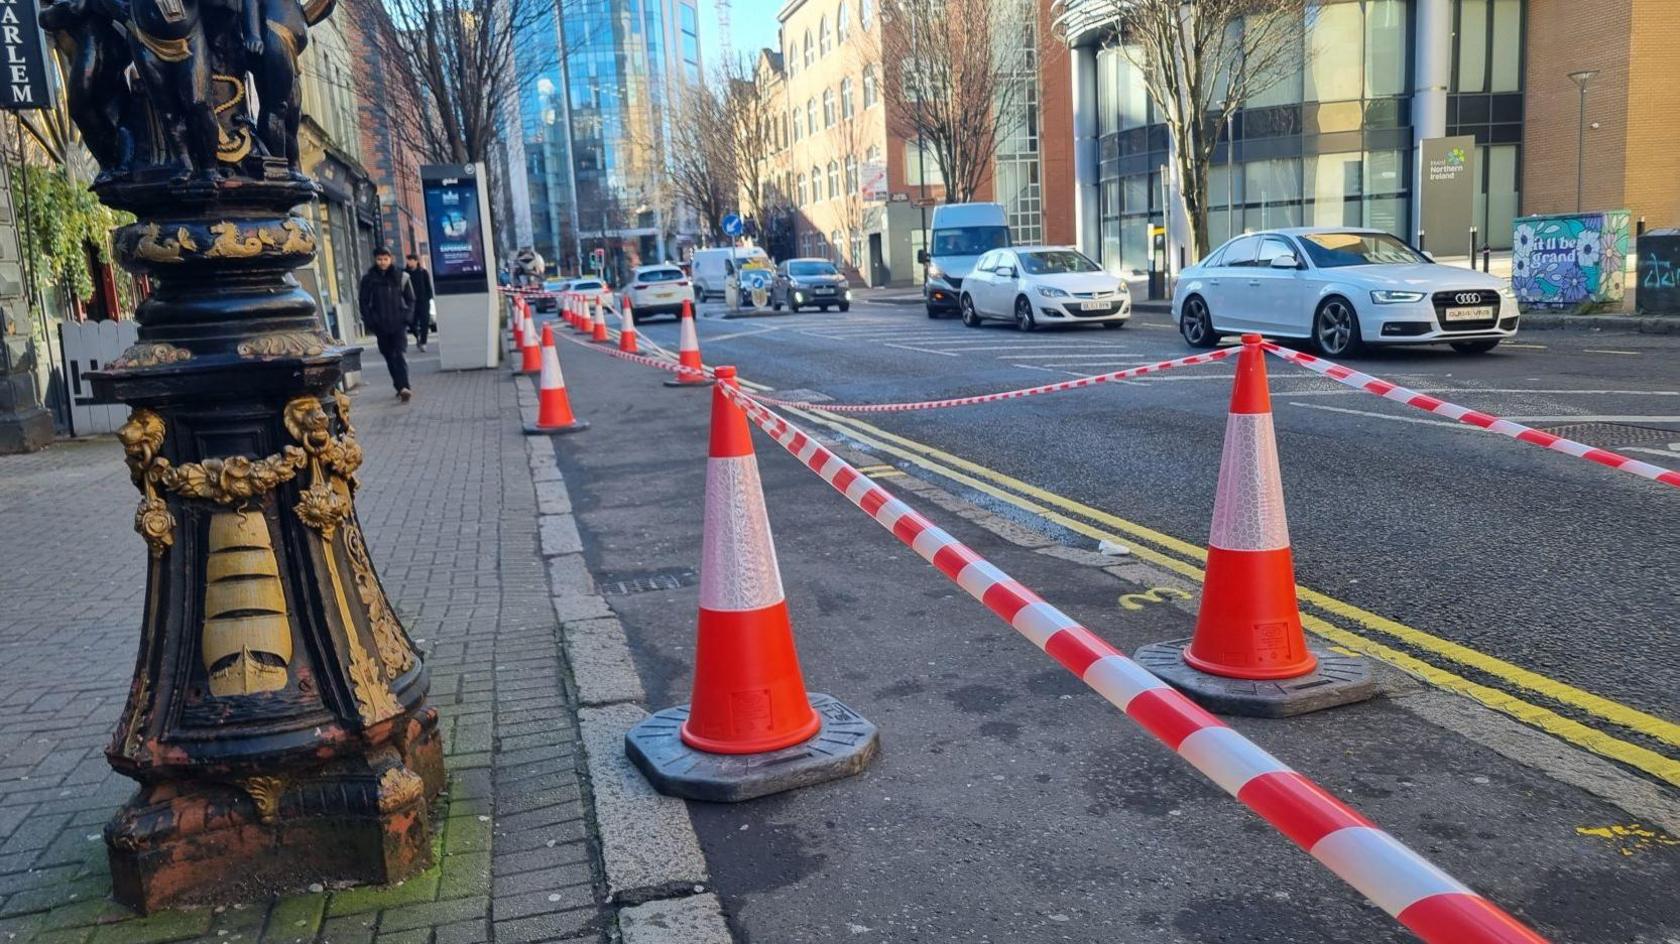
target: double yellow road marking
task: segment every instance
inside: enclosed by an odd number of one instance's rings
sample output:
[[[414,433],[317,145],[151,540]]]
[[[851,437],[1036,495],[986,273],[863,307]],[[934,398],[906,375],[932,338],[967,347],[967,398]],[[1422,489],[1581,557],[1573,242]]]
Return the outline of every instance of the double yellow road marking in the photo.
[[[1455,692],[1583,748],[1680,787],[1680,760],[1628,741],[1497,688],[1477,682],[1443,667],[1443,663],[1471,668],[1508,686],[1571,707],[1591,717],[1680,748],[1680,725],[1358,607],[1304,586],[1298,587],[1305,627],[1335,645],[1382,660],[1447,691]],[[802,418],[828,427],[864,444],[1095,540],[1126,540],[1134,555],[1199,583],[1203,580],[1206,549],[1028,483],[975,462],[885,430],[849,416],[794,409]],[[1426,654],[1422,659],[1380,640],[1384,636]]]

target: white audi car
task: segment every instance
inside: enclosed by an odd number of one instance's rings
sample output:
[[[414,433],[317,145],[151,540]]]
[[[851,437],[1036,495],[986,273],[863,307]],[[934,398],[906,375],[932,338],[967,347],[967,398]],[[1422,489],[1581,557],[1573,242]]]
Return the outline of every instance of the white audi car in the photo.
[[[1074,248],[1050,246],[1019,246],[992,250],[979,257],[970,273],[962,279],[959,306],[964,324],[977,328],[984,319],[1011,320],[1022,332],[1052,325],[1099,323],[1106,328],[1122,328],[1131,315],[1131,300],[1126,282],[1110,274]]]
[[[1181,273],[1171,307],[1183,338],[1193,347],[1215,347],[1224,335],[1251,332],[1281,339],[1307,339],[1325,356],[1337,357],[1356,352],[1362,345],[1447,343],[1464,353],[1485,353],[1517,332],[1519,314],[1514,294],[1503,280],[1475,270],[1439,264],[1391,234],[1375,229],[1304,227],[1262,231],[1233,238]]]

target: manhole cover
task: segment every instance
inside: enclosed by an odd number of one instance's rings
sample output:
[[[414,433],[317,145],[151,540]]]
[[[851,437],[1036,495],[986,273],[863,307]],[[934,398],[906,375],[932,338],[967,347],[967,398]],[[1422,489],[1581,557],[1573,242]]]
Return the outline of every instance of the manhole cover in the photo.
[[[1680,429],[1607,422],[1584,422],[1580,423],[1553,424],[1537,427],[1547,432],[1590,445],[1603,447],[1660,444],[1680,441]]]
[[[671,590],[694,586],[698,579],[696,572],[690,568],[604,574],[596,579],[597,590],[603,595],[612,596],[629,595],[655,591]]]

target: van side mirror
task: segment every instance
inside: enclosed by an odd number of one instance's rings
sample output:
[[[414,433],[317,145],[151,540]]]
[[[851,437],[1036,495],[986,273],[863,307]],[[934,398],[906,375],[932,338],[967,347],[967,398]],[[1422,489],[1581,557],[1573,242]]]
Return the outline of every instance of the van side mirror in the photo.
[[[917,252],[916,260],[918,264],[926,266],[929,262],[929,255],[926,249],[919,249]]]
[[[1270,264],[1271,268],[1278,269],[1299,269],[1299,262],[1296,256],[1292,253],[1283,253],[1273,258]]]

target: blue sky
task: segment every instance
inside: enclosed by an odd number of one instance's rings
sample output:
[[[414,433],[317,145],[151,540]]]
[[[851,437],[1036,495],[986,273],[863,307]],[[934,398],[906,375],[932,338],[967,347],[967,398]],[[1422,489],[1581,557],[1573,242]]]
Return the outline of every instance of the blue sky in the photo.
[[[730,7],[733,45],[737,53],[748,52],[755,56],[758,49],[765,47],[775,47],[777,43],[777,28],[776,15],[782,5],[782,0],[732,0]],[[702,54],[709,68],[718,64],[722,40],[717,29],[716,0],[702,0]]]

